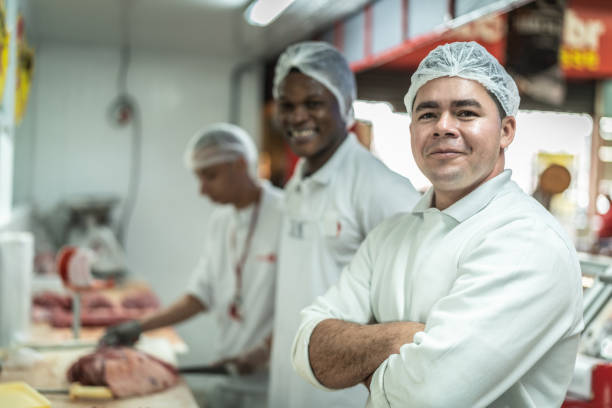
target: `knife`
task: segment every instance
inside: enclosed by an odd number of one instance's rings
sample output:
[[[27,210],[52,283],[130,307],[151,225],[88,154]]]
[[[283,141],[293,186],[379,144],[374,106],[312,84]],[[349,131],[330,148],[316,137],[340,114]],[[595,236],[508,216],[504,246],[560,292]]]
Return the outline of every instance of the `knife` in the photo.
[[[238,371],[235,365],[230,363],[222,365],[209,365],[193,366],[179,367],[177,371],[181,374],[201,374],[224,375],[229,375],[234,376],[238,375]]]
[[[37,391],[42,394],[57,394],[68,395],[71,400],[83,399],[94,400],[109,400],[114,398],[111,390],[105,386],[84,386],[77,382],[71,384],[68,388],[52,388],[48,389],[42,388],[36,388]]]

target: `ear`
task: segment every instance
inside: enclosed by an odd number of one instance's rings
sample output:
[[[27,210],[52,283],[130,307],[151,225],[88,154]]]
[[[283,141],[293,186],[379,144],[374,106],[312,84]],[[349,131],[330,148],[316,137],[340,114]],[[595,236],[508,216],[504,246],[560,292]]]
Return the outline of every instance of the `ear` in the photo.
[[[500,142],[500,146],[502,150],[506,149],[512,142],[514,138],[516,130],[516,120],[514,116],[507,116],[502,119],[500,132],[501,136]]]

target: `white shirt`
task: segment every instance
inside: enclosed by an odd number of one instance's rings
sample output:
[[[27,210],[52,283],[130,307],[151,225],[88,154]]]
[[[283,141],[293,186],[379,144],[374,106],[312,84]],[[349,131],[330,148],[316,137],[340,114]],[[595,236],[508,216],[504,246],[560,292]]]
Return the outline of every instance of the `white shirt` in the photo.
[[[285,189],[286,212],[283,224],[281,245],[279,252],[279,278],[277,284],[276,312],[270,372],[269,408],[355,407],[365,405],[368,391],[362,386],[349,390],[330,393],[316,389],[297,375],[291,365],[291,345],[300,321],[300,311],[337,281],[342,269],[350,260],[368,232],[385,218],[401,211],[409,211],[420,197],[408,180],[391,171],[358,143],[354,134],[349,134],[347,138],[323,167],[307,178],[303,178],[304,160],[299,161],[294,175]]]
[[[194,296],[207,306],[216,318],[217,322],[215,359],[234,357],[262,343],[264,339],[272,333],[274,310],[274,296],[277,267],[277,255],[282,215],[282,191],[263,181],[261,200],[257,222],[253,234],[250,248],[242,270],[242,306],[240,310],[242,321],[238,321],[230,317],[229,310],[236,292],[236,266],[243,250],[255,204],[239,210],[232,206],[217,207],[211,214],[203,254],[193,274],[188,287],[188,293]],[[265,388],[268,382],[258,377],[256,382]],[[248,383],[249,376],[238,377]]]
[[[313,329],[322,320],[333,318],[365,324],[372,322],[412,321],[425,323],[425,330],[416,334],[413,343],[402,345],[399,354],[393,354],[380,365],[373,375],[368,407],[502,407],[560,407],[571,378],[582,324],[582,291],[579,264],[572,244],[554,218],[514,183],[508,170],[485,183],[444,211],[431,207],[432,189],[423,197],[410,214],[399,215],[384,222],[369,235],[338,283],[303,312],[303,320],[293,347],[293,363],[302,376],[320,387],[309,366],[308,343]]]

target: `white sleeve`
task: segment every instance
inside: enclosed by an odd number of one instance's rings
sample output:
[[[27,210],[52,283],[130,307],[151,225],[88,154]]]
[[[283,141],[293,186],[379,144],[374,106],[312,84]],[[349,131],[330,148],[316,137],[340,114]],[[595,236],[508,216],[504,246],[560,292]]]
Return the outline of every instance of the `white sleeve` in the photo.
[[[212,270],[207,254],[204,254],[199,260],[190,278],[187,288],[187,293],[195,297],[205,306],[209,308],[214,307],[214,292],[212,283],[214,282],[214,278],[211,276]]]
[[[318,388],[328,389],[318,382],[311,369],[308,351],[310,338],[313,330],[321,321],[328,319],[337,319],[362,324],[368,324],[373,318],[369,295],[371,279],[371,255],[373,250],[370,246],[370,239],[366,239],[362,244],[350,264],[345,267],[337,283],[331,287],[323,296],[318,297],[312,305],[306,308],[301,312],[302,318],[301,324],[294,339],[291,358],[294,369],[304,378]]]
[[[364,234],[367,234],[385,219],[399,213],[403,213],[411,211],[420,198],[420,194],[415,189],[408,179],[390,170],[383,164],[377,161],[375,166],[369,174],[364,174],[365,178],[369,178],[369,180],[362,180],[359,185],[360,191],[359,195],[356,200],[358,210]]]
[[[478,242],[467,244],[472,245],[458,262],[457,278],[449,294],[436,302],[427,319],[425,332],[416,333],[413,343],[402,345],[399,354],[392,354],[375,372],[372,380],[370,407],[465,407],[488,406],[521,378],[561,339],[572,337],[564,350],[568,350],[568,359],[574,359],[581,322],[581,288],[579,284],[579,267],[574,254],[555,233],[532,220],[520,220],[490,232]]]
[[[188,283],[186,292],[195,297],[204,305],[209,308],[213,307],[215,302],[214,295],[215,270],[212,257],[215,252],[218,254],[220,250],[215,251],[211,246],[213,242],[218,242],[220,235],[219,231],[222,231],[226,224],[223,221],[223,213],[213,211],[210,217],[210,219],[206,228],[205,239],[202,249],[202,254],[191,275]]]

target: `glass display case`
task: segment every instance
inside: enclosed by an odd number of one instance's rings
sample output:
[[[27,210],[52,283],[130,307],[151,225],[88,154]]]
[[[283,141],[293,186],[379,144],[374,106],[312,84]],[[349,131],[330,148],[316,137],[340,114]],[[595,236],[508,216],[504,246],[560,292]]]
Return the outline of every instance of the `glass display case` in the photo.
[[[605,401],[609,401],[609,390],[612,385],[612,353],[612,257],[578,253],[582,272],[583,294],[583,317],[585,327],[582,334],[573,378],[568,391],[568,395],[562,407],[567,408],[602,408],[608,406]]]

